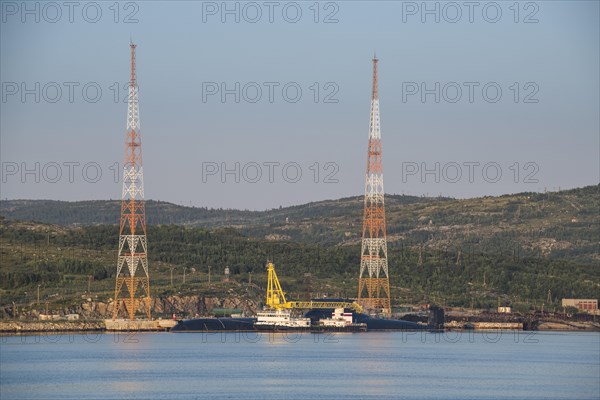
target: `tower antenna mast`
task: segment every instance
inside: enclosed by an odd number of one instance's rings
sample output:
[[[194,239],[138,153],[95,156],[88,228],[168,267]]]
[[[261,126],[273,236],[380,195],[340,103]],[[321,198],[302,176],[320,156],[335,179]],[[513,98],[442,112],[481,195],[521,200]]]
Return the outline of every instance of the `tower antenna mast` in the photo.
[[[358,303],[371,313],[382,314],[389,316],[391,312],[390,293],[387,254],[386,230],[382,159],[382,149],[380,123],[378,88],[378,59],[374,55],[373,62],[372,95],[371,102],[367,165],[366,172],[360,271],[359,278]]]
[[[147,251],[146,221],[145,208],[139,109],[138,89],[136,73],[136,44],[130,42],[130,77],[128,97],[128,106],[121,209],[116,280],[113,316],[113,321],[123,309],[130,320],[135,319],[136,312],[142,308],[147,318],[151,320],[150,303],[150,287]]]

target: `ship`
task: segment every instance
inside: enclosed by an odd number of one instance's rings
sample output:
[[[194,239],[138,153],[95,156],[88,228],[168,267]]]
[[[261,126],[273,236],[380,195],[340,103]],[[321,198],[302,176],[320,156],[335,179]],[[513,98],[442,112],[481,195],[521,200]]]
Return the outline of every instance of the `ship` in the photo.
[[[170,329],[171,332],[202,332],[225,331],[282,331],[339,332],[399,331],[433,330],[432,326],[403,320],[376,318],[362,313],[352,313],[352,323],[341,326],[328,320],[335,320],[335,318],[328,318],[327,314],[332,315],[332,310],[314,309],[307,312],[302,319],[290,316],[289,319],[280,316],[275,320],[270,317],[263,316],[263,320],[260,324],[258,318],[202,318],[179,320],[175,326]],[[304,325],[307,319],[310,321],[308,327]]]
[[[277,277],[273,263],[269,262],[267,266],[268,277],[265,309],[258,312],[256,318],[202,318],[179,321],[170,331],[175,332],[240,331],[302,331],[323,332],[327,331],[348,332],[383,330],[392,331],[406,331],[431,329],[430,326],[408,321],[389,319],[376,318],[362,313],[362,307],[350,299],[313,299],[309,301],[288,301]],[[293,315],[303,309],[308,311],[303,316]]]
[[[257,313],[257,319],[253,326],[258,330],[268,330],[272,331],[287,330],[292,330],[296,331],[309,330],[311,327],[311,319],[303,317],[293,317],[290,310],[266,310]]]
[[[356,313],[352,313],[352,324],[348,327],[350,331],[406,331],[431,330],[433,326],[403,320],[380,318],[375,317],[362,313]],[[328,317],[333,310],[319,309],[312,309],[304,315],[319,326],[324,327],[331,324],[327,323],[323,324],[318,324],[322,321],[327,321]],[[345,318],[350,318],[348,314],[350,310],[345,309],[344,315],[346,314]],[[351,326],[360,327],[360,328],[352,330]]]
[[[335,331],[340,332],[354,332],[367,331],[367,325],[364,323],[360,323],[354,322],[354,313],[343,308],[335,308],[331,314],[331,318],[327,318],[319,319],[316,325],[313,325],[313,332]]]

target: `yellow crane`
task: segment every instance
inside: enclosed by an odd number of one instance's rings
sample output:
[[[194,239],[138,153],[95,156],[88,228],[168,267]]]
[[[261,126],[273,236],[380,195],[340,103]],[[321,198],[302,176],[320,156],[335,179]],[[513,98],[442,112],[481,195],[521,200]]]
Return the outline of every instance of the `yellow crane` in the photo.
[[[285,292],[283,291],[275,271],[275,267],[272,262],[268,262],[267,267],[268,277],[266,299],[266,304],[269,308],[278,310],[287,309],[313,309],[318,308],[323,309],[346,308],[350,308],[354,310],[358,313],[362,313],[362,308],[357,302],[343,302],[321,301],[308,301],[304,302],[296,301],[287,301],[285,297]]]

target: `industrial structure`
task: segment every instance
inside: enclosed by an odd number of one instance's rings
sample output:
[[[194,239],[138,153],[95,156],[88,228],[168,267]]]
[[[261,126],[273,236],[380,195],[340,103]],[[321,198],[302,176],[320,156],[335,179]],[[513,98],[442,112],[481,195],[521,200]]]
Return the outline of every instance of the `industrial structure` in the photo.
[[[310,301],[288,301],[277,276],[274,264],[268,261],[267,266],[268,277],[265,309],[256,313],[256,318],[198,318],[179,321],[170,331],[175,332],[241,331],[266,330],[275,332],[288,330],[299,331],[309,330],[316,332],[336,331],[343,332],[358,332],[372,330],[399,331],[430,329],[431,326],[408,321],[376,318],[362,313],[362,307],[354,301],[343,299],[314,299]],[[300,309],[310,310],[302,316],[297,315]]]
[[[358,295],[358,302],[370,313],[381,314],[389,316],[391,311],[389,277],[388,270],[383,178],[382,157],[382,150],[378,91],[378,59],[374,55],[373,62],[373,75],[367,162],[361,254]]]
[[[562,307],[564,308],[568,307],[572,307],[576,308],[581,311],[592,313],[596,313],[598,310],[598,299],[570,299],[564,298],[566,299],[562,299]]]
[[[274,310],[295,309],[325,309],[348,308],[353,309],[357,312],[362,312],[362,307],[357,303],[350,301],[317,300],[303,301],[286,301],[285,294],[281,286],[276,273],[274,264],[271,262],[267,262],[267,271],[268,275],[267,280],[266,305],[269,308]]]
[[[147,318],[151,320],[150,305],[150,285],[147,252],[146,220],[145,209],[139,108],[138,89],[136,75],[136,44],[130,43],[131,58],[126,137],[123,173],[123,182],[120,223],[115,293],[114,302],[113,320],[117,318],[122,309],[130,320],[134,320],[136,313],[141,305]]]

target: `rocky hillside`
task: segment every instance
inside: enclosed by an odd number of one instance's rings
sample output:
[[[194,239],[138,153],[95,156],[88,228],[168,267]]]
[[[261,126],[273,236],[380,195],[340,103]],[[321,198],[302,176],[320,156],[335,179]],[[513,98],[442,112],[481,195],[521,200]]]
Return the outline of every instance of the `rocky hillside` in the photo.
[[[598,245],[600,241],[600,185],[556,192],[540,193],[523,193],[493,197],[465,199],[434,198],[387,195],[386,204],[388,241],[439,249],[462,247],[469,247],[493,251],[513,251],[518,247],[541,256],[598,261]],[[290,241],[328,245],[345,245],[358,243],[361,237],[362,197],[352,197],[335,200],[329,200],[261,212],[184,207],[165,202],[147,201],[148,224],[173,224],[198,227],[234,227],[247,236],[272,241]],[[114,224],[118,219],[119,203],[114,201],[65,202],[41,200],[9,200],[0,202],[0,215],[10,220],[34,221],[65,226],[105,224]]]
[[[493,307],[501,303],[523,308],[559,307],[563,297],[597,298],[600,292],[599,248],[600,242],[600,208],[599,185],[583,188],[551,193],[530,193],[460,200],[390,196],[386,197],[389,266],[392,298],[395,305],[433,303],[457,306]],[[356,291],[360,251],[362,200],[357,197],[262,212],[203,210],[152,202],[147,205],[157,218],[171,218],[180,224],[149,224],[148,231],[150,272],[153,296],[161,300],[154,305],[157,312],[168,314],[172,296],[187,300],[172,300],[174,308],[193,315],[202,312],[227,298],[244,298],[249,309],[262,298],[266,284],[265,263],[269,259],[276,263],[282,283],[293,299],[324,296],[353,296]],[[75,218],[89,207],[85,215],[95,216],[118,204],[108,202],[70,203],[35,201],[2,201],[0,223],[0,306],[8,310],[13,302],[27,314],[42,309],[46,301],[56,310],[72,309],[89,316],[105,314],[113,295],[118,226]],[[223,270],[227,266],[231,272],[230,281],[224,282]],[[83,308],[90,296],[96,305],[89,310]],[[52,223],[24,221],[16,218],[44,220]],[[212,217],[200,218],[201,213],[211,213]]]
[[[152,316],[169,318],[175,313],[179,319],[200,316],[208,316],[213,315],[221,310],[225,313],[229,310],[237,310],[248,315],[252,315],[256,313],[258,306],[257,300],[233,295],[225,297],[201,296],[203,295],[181,296],[159,296],[152,298],[151,309]],[[113,318],[114,301],[100,301],[93,298],[87,298],[78,303],[59,307],[54,306],[48,310],[48,314],[63,317],[69,314],[77,314],[83,319],[92,320]],[[25,319],[38,319],[40,314],[45,314],[44,306],[36,307],[34,303],[27,307],[15,307],[8,305],[0,306],[0,319],[6,320]]]

